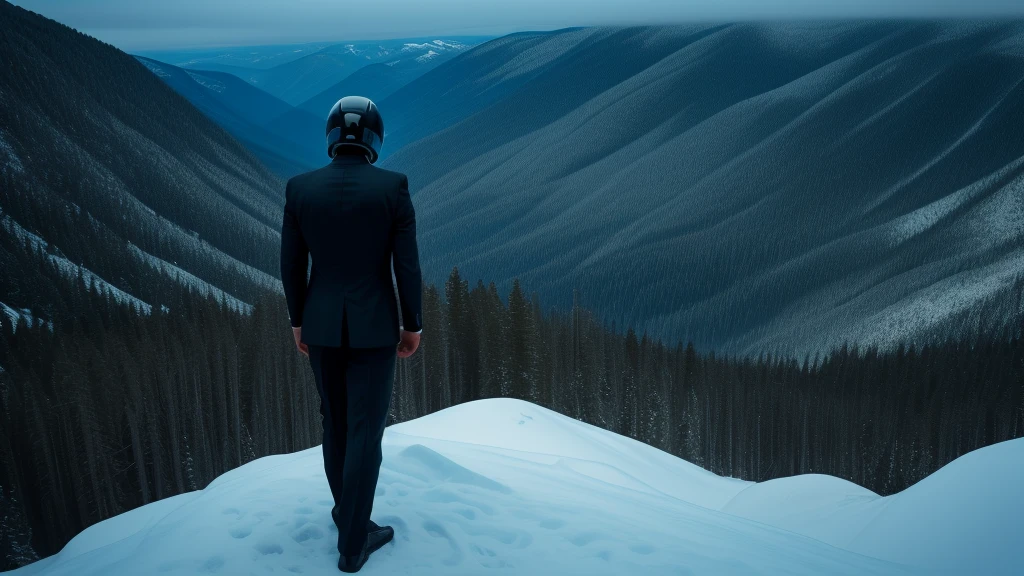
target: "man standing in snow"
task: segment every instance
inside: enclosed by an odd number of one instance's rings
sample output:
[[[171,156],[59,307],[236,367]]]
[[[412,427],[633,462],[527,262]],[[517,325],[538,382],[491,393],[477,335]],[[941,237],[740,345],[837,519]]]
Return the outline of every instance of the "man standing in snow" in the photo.
[[[363,96],[347,96],[338,101],[329,114],[327,125],[327,150],[332,162],[322,168],[293,177],[287,183],[281,239],[281,274],[296,347],[309,358],[321,399],[324,465],[335,504],[331,514],[338,528],[339,569],[345,572],[358,572],[370,554],[394,538],[394,528],[377,526],[370,517],[382,457],[381,444],[394,383],[396,357],[408,357],[418,349],[421,329],[421,277],[416,239],[415,215],[405,174],[373,166],[384,139],[383,121],[374,103]],[[401,327],[392,276],[392,266],[401,307]],[[307,286],[308,255],[312,255],[312,269]]]

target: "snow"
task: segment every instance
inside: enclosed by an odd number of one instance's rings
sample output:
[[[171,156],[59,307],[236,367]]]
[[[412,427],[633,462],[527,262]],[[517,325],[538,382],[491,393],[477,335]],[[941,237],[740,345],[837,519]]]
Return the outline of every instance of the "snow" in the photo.
[[[420,43],[407,42],[402,45],[401,52],[418,51],[422,51],[433,52],[433,49],[446,50],[461,50],[466,48],[465,45],[456,41],[448,42],[441,40],[434,40],[430,42]]]
[[[29,308],[16,309],[0,301],[0,326],[4,321],[4,316],[6,316],[8,321],[12,327],[13,331],[16,331],[19,317],[23,317],[30,326],[35,324],[35,320]],[[46,323],[51,332],[53,329],[52,321],[47,320]]]
[[[757,483],[718,477],[648,446],[517,399],[486,399],[467,403],[385,429],[384,456],[373,509],[374,521],[396,527],[396,539],[372,555],[361,574],[570,574],[719,575],[742,574],[1013,574],[1024,558],[1017,544],[1019,518],[1024,517],[1024,439],[1005,442],[967,454],[904,492],[884,498],[835,477],[808,475]],[[16,576],[47,574],[336,574],[336,536],[320,446],[298,452],[264,457],[217,477],[208,487],[151,504],[89,527],[55,555],[10,573]]]
[[[5,132],[0,128],[0,174],[6,173],[8,169],[15,173],[20,173],[24,171],[24,166],[17,154],[15,152],[13,147],[4,136]]]
[[[889,349],[901,342],[911,341],[927,333],[928,329],[959,312],[969,310],[986,299],[1008,291],[1024,276],[1024,249],[1017,249],[1001,257],[993,263],[965,270],[908,294],[900,300],[868,316],[863,320],[852,324],[832,342],[837,343],[843,341],[873,342]],[[918,270],[912,270],[903,274],[915,274]]]
[[[196,276],[166,261],[144,251],[133,244],[129,243],[129,249],[144,262],[167,276],[183,285],[190,286],[204,296],[211,293],[218,300],[224,301],[233,309],[240,312],[251,313],[253,306],[240,300]]]
[[[485,402],[476,402],[457,405],[429,416],[400,424],[394,428],[405,434],[421,438],[468,443],[518,452],[538,463],[564,467],[577,473],[600,478],[604,482],[657,495],[664,495],[700,506],[719,508],[751,483],[746,481],[720,477],[702,468],[638,441],[578,421],[528,403],[507,399],[492,399]],[[481,409],[493,404],[496,409]]]
[[[65,273],[70,276],[76,276],[80,269],[84,288],[90,280],[98,288],[100,292],[109,294],[120,303],[132,304],[136,310],[149,314],[153,311],[151,305],[111,284],[88,269],[65,258],[51,253],[48,258],[54,263]]]
[[[432,59],[438,55],[438,53],[430,49],[428,52],[414,59],[418,62],[425,62]]]
[[[1024,439],[1016,439],[966,454],[904,492],[888,497],[884,507],[868,526],[851,543],[848,549],[873,556],[963,574],[1019,574],[1024,561],[1024,554],[1021,550],[1021,522],[1024,515]]]
[[[160,67],[156,62],[146,59],[139,59],[140,62],[145,66],[153,73],[157,76],[163,78],[169,78],[171,75]],[[186,63],[185,65],[195,63],[195,61],[191,61]]]
[[[186,69],[185,71],[195,82],[204,87],[218,93],[223,93],[226,88],[226,86],[221,82]]]
[[[34,250],[43,249],[47,248],[48,244],[44,239],[24,228],[10,217],[3,213],[2,207],[0,210],[0,226],[6,232],[15,236],[21,241],[28,239]]]
[[[852,540],[867,526],[885,504],[886,499],[867,489],[842,479],[820,474],[807,474],[753,484],[735,497],[720,510],[725,512],[809,536],[841,548],[847,548]]]
[[[4,313],[8,317],[9,321],[16,325],[17,319],[22,315],[19,311],[1,302],[0,303],[0,312]]]
[[[994,185],[1007,179],[1024,164],[1024,158],[1019,158],[987,176],[937,200],[891,221],[886,228],[893,247],[932,228],[943,218],[948,217],[967,203],[990,191]],[[991,230],[1016,232],[1019,227],[1020,208],[1018,204],[1023,178],[1018,176],[1000,189],[985,201],[985,208],[994,207],[995,209],[986,209],[982,225],[978,227],[977,234],[982,235]],[[997,244],[1010,238],[1009,234],[1003,233],[990,244]]]
[[[431,42],[435,45],[446,48],[458,50],[466,48],[467,46],[457,41],[448,42],[440,39],[436,39]]]
[[[65,273],[72,277],[76,276],[79,269],[82,273],[84,287],[86,282],[90,280],[98,287],[100,291],[108,293],[119,302],[133,304],[135,308],[149,314],[151,310],[151,305],[127,293],[106,281],[88,269],[67,259],[60,255],[51,253],[46,256]],[[24,228],[10,217],[5,214],[0,213],[0,226],[8,233],[13,235],[22,240],[27,238],[35,249],[45,249],[49,246],[45,240]]]

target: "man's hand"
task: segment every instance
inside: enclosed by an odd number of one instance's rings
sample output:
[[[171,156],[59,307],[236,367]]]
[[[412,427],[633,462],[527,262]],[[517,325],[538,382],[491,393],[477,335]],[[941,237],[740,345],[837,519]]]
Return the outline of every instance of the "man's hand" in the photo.
[[[308,357],[308,345],[301,341],[301,327],[293,327],[292,329],[295,343],[299,352]]]
[[[420,333],[408,332],[404,330],[401,330],[401,340],[397,347],[397,356],[400,358],[406,358],[412,355],[417,349],[420,342]]]

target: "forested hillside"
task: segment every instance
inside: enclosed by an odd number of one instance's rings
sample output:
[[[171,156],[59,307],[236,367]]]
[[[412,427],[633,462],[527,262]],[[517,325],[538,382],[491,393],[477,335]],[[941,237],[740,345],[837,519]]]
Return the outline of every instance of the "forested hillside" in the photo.
[[[579,29],[513,34],[484,43],[409,83],[380,103],[390,129],[381,166],[407,173],[418,209],[425,274],[440,282],[454,263],[472,277],[491,278],[505,291],[517,277],[554,303],[567,308],[572,291],[603,318],[671,339],[691,339],[701,347],[750,353],[823,351],[847,341],[892,346],[926,338],[990,297],[1007,299],[1024,269],[1024,23],[1008,21],[781,22]]]
[[[265,289],[277,286],[279,230],[284,186],[253,154],[129,55],[60,24],[4,2],[0,4],[0,60],[6,72],[0,76],[0,235],[9,244],[33,245],[70,278],[79,274],[147,312],[159,306],[172,306],[170,281],[193,287],[193,291],[223,296],[243,310]],[[37,266],[3,268],[17,278],[4,278],[10,288],[0,293],[0,301],[9,309],[31,308],[40,319],[52,320],[62,300],[74,297],[55,289]]]
[[[226,72],[188,70],[148,58],[137,57],[148,69],[253,152],[263,163],[282,179],[322,166],[328,159],[323,142],[323,119],[303,112]],[[288,121],[271,124],[286,115]]]
[[[723,475],[758,481],[804,473],[830,473],[885,495],[904,489],[965,452],[1024,434],[1024,344],[1019,316],[1010,330],[892,351],[842,348],[822,358],[728,357],[601,324],[592,312],[579,307],[563,311],[546,308],[516,282],[505,299],[493,283],[468,283],[455,269],[444,286],[426,285],[422,349],[399,364],[389,423],[401,422],[470,400],[500,396],[525,399],[578,419],[642,441]],[[204,486],[222,472],[264,455],[300,450],[320,443],[319,401],[308,363],[293,347],[282,296],[271,291],[258,299],[251,315],[241,315],[209,298],[197,300],[179,289],[181,303],[162,313],[141,314],[95,292],[68,302],[52,325],[4,322],[0,331],[0,401],[0,488],[0,543],[8,568],[57,551],[71,537],[92,523],[154,500]],[[1,245],[19,264],[39,266],[58,288],[71,283],[40,252],[19,246]]]

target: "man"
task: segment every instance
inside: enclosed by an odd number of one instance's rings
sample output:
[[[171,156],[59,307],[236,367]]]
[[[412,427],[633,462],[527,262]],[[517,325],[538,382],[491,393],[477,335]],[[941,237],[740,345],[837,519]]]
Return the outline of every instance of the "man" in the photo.
[[[381,443],[393,387],[396,357],[412,356],[419,344],[421,327],[421,276],[416,239],[415,217],[406,175],[374,166],[384,137],[383,121],[374,103],[365,97],[345,96],[331,109],[327,123],[327,150],[332,162],[322,168],[293,177],[287,182],[281,245],[281,274],[296,346],[310,361],[321,400],[325,470],[335,503],[331,514],[338,528],[339,570],[356,573],[370,554],[394,538],[392,526],[379,527],[369,519],[382,458]],[[392,266],[401,306],[401,327],[392,276]],[[307,286],[307,263],[312,255],[312,269]]]

